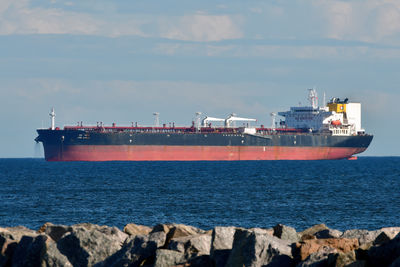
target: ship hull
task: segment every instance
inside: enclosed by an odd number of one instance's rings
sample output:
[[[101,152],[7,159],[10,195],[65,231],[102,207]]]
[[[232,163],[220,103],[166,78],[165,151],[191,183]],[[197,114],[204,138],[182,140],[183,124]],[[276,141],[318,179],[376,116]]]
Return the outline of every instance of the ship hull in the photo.
[[[245,146],[229,146],[225,147],[215,146],[153,146],[103,145],[95,145],[55,146],[49,145],[45,147],[45,158],[49,161],[229,161],[252,160],[322,160],[349,158],[355,154],[363,152],[366,148],[326,147],[289,147],[275,146],[267,147]]]
[[[233,134],[215,133],[146,133],[124,132],[92,132],[77,130],[38,130],[39,135],[37,141],[43,142],[45,155],[45,159],[49,161],[228,161],[251,160],[324,160],[349,158],[366,150],[373,137],[369,135],[351,136],[339,136],[311,134],[282,134],[256,135],[240,133]]]

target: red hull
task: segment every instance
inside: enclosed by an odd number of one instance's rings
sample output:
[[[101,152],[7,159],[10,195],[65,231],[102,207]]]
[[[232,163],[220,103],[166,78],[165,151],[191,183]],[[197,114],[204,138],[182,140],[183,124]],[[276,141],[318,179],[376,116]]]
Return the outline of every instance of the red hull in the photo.
[[[116,145],[99,145],[91,146],[87,145],[67,146],[62,147],[58,146],[51,146],[47,145],[45,148],[45,158],[49,161],[227,161],[250,160],[323,160],[348,158],[355,154],[363,152],[366,148],[330,147],[293,147],[277,146],[273,147],[253,146],[172,146],[138,146]]]

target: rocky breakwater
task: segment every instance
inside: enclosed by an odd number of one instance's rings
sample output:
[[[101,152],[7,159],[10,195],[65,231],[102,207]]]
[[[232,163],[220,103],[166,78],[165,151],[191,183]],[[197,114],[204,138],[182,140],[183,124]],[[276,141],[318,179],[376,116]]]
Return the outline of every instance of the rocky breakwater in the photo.
[[[400,227],[384,228],[375,231],[359,230],[350,230],[343,232],[329,228],[322,224],[314,226],[298,233],[294,228],[280,224],[268,229],[256,228],[248,229],[236,227],[216,227],[208,231],[181,224],[162,224],[151,227],[133,224],[126,225],[122,231],[116,227],[102,226],[91,224],[79,224],[70,226],[47,223],[36,231],[21,227],[0,228],[0,266],[158,266],[206,266],[233,266],[369,266],[400,266]]]

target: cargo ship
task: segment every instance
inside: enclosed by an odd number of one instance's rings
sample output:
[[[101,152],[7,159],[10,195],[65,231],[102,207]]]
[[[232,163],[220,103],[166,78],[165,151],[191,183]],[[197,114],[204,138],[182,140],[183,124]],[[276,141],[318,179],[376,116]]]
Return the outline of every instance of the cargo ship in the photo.
[[[51,120],[51,127],[46,129],[37,129],[38,135],[34,141],[43,143],[45,160],[50,161],[229,161],[252,160],[319,160],[342,159],[355,159],[355,155],[365,151],[373,139],[373,135],[367,134],[361,126],[361,104],[344,99],[333,98],[321,107],[318,104],[318,98],[315,90],[309,89],[310,106],[303,106],[291,107],[289,111],[275,113],[271,113],[272,121],[271,127],[253,126],[258,121],[254,119],[240,117],[235,114],[231,114],[225,119],[207,116],[203,116],[200,112],[196,112],[196,119],[192,122],[191,126],[183,127],[173,125],[159,125],[159,114],[155,112],[155,123],[151,126],[141,126],[136,123],[129,126],[118,126],[114,123],[109,127],[100,122],[95,126],[86,126],[81,122],[74,126],[65,126],[61,129],[55,126],[55,113],[53,108],[50,114]],[[281,116],[280,122],[276,121],[276,115]]]

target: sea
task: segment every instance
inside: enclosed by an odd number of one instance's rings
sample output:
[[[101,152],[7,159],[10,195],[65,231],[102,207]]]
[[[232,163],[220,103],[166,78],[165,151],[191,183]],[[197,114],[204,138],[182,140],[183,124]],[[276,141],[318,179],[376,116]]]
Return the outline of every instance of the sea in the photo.
[[[238,226],[248,228],[256,227],[269,228],[279,223],[293,227],[300,231],[316,224],[323,223],[333,229],[343,230],[352,229],[366,229],[371,230],[392,226],[400,226],[400,157],[359,157],[358,160],[292,161],[195,162],[47,162],[43,159],[36,158],[22,159],[0,159],[0,227],[23,226],[36,230],[46,222],[68,225],[86,222],[101,225],[116,226],[122,229],[126,224],[131,223],[153,226],[160,223],[180,223],[195,226],[206,230],[218,226]]]

